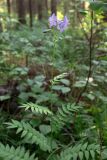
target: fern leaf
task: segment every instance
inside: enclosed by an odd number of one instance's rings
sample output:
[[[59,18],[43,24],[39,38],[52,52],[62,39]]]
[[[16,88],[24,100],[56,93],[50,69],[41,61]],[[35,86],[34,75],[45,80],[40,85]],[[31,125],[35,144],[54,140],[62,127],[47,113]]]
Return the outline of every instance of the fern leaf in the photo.
[[[27,152],[24,147],[20,147],[14,148],[14,146],[11,146],[11,147],[7,144],[6,146],[1,143],[0,144],[0,157],[4,160],[37,160],[37,158],[35,158],[35,154],[30,155],[28,150]]]
[[[28,143],[35,144],[40,145],[38,146],[42,149],[40,150],[46,151],[50,151],[55,148],[56,148],[57,145],[56,142],[49,137],[48,138],[44,136],[44,135],[35,129],[28,123],[21,121],[21,122],[14,120],[11,121],[13,122],[6,123],[8,126],[8,128],[15,128],[17,129],[16,134],[21,133],[21,139],[22,137],[24,141]]]
[[[26,103],[28,104],[24,104],[20,107],[23,108],[25,108],[25,110],[30,110],[34,113],[41,114],[50,115],[54,114],[46,107],[45,107],[32,103]]]
[[[94,144],[90,144],[86,143],[84,144],[79,144],[72,147],[72,146],[67,148],[63,151],[61,152],[59,157],[58,160],[76,160],[80,159],[78,160],[84,160],[82,159],[87,160],[93,159],[94,160],[96,156],[97,154],[98,156],[99,146],[100,145]]]
[[[73,116],[75,112],[79,112],[79,111],[81,107],[79,106],[75,106],[75,104],[66,104],[68,105],[64,105],[60,108],[58,108],[58,110],[55,116],[53,116],[52,121],[52,128],[53,132],[56,132],[61,130],[65,124],[72,122],[71,121],[72,118],[73,120]]]

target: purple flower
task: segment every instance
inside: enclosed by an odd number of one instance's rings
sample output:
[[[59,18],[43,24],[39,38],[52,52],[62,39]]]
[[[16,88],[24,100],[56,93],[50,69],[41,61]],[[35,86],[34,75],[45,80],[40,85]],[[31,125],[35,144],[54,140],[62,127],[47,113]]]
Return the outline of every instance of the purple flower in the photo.
[[[66,17],[65,15],[64,20],[62,20],[58,21],[58,25],[57,28],[61,31],[59,32],[63,32],[68,26],[69,22],[67,16]]]
[[[55,14],[53,12],[52,16],[49,17],[49,21],[50,27],[51,29],[54,25],[54,27],[57,27],[58,31],[59,29],[61,33],[62,32],[68,27],[69,22],[67,16],[64,17],[64,20],[58,20]]]
[[[49,17],[49,20],[50,28],[54,26],[57,26],[57,18],[55,14],[53,12],[52,16]]]

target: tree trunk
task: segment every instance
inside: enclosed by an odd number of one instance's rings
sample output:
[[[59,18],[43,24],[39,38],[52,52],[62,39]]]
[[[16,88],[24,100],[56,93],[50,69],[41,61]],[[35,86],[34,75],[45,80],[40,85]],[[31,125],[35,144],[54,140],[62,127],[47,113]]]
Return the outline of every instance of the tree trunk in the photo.
[[[51,0],[51,14],[53,14],[53,13],[57,14],[57,0]]]
[[[30,24],[29,22],[31,29],[33,25],[33,21],[32,8],[32,0],[29,0],[29,20]]]
[[[10,17],[11,11],[11,1],[9,0],[7,0],[7,9],[9,17]]]
[[[43,12],[42,12],[44,20],[45,19],[49,18],[48,17],[48,0],[43,0],[43,5],[42,3],[43,9],[42,7]]]
[[[43,8],[42,5],[42,1],[40,0],[38,0],[37,4],[38,12],[38,20],[42,20],[43,16],[42,12]]]
[[[20,24],[26,24],[26,17],[25,4],[24,0],[17,0],[17,8],[18,16],[18,20]]]
[[[47,10],[48,12],[48,0],[45,0],[45,7]]]

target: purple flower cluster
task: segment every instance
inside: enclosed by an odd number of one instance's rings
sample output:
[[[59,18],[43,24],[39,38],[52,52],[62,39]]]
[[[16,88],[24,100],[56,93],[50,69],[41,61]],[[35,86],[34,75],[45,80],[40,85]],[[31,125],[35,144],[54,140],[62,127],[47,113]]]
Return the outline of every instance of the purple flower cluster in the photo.
[[[61,33],[62,32],[68,27],[69,21],[66,15],[63,20],[58,20],[55,14],[53,12],[52,16],[49,17],[49,22],[50,28],[55,27],[57,27],[58,31],[59,29]]]

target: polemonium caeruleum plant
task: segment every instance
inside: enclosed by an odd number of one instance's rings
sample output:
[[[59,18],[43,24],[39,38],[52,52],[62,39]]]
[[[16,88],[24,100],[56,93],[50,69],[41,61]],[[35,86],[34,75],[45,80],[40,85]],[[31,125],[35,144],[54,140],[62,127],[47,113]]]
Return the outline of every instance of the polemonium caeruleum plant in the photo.
[[[55,59],[57,55],[57,58],[60,57],[57,52],[58,46],[58,40],[61,39],[62,39],[62,34],[61,33],[65,31],[67,29],[69,22],[68,18],[67,17],[66,15],[63,20],[59,20],[55,14],[53,13],[49,18],[49,26],[51,29],[53,36],[52,40],[53,38],[53,50],[51,54],[51,61],[52,65],[55,65]],[[52,74],[52,79],[53,77],[53,72]],[[59,31],[61,32],[57,32],[57,30]]]
[[[58,25],[57,28],[61,31],[59,32],[63,32],[68,26],[69,22],[67,16],[66,17],[65,15],[64,20],[58,20]]]
[[[54,61],[56,57],[55,57],[57,54],[57,47],[59,36],[58,32],[56,30],[57,28],[60,32],[64,32],[65,30],[68,26],[69,22],[67,16],[65,16],[63,20],[58,20],[57,16],[53,13],[49,18],[49,25],[52,30],[53,36],[53,42],[54,46],[53,47],[53,54],[51,54],[52,61],[52,65],[55,65],[55,61]],[[53,74],[54,70],[52,70],[52,80],[50,80],[51,84],[50,88],[52,89],[53,81]],[[52,129],[52,126],[51,127]]]
[[[57,18],[55,14],[51,14],[53,15],[49,17],[49,21],[50,27],[51,29],[53,26],[57,26]]]
[[[58,20],[55,14],[51,14],[53,15],[49,17],[49,22],[50,28],[55,27],[57,27],[58,31],[59,29],[61,33],[62,32],[68,27],[69,21],[66,15],[63,20]]]
[[[63,20],[59,20],[55,14],[53,13],[49,18],[49,27],[51,28],[53,35],[53,43],[54,45],[53,50],[53,54],[51,55],[52,57],[51,56],[52,60],[53,63],[56,56],[57,54],[58,56],[57,51],[58,39],[60,39],[61,38],[60,33],[64,32],[67,28],[69,23],[69,21],[66,15]],[[56,29],[60,31],[61,32],[57,32]]]

